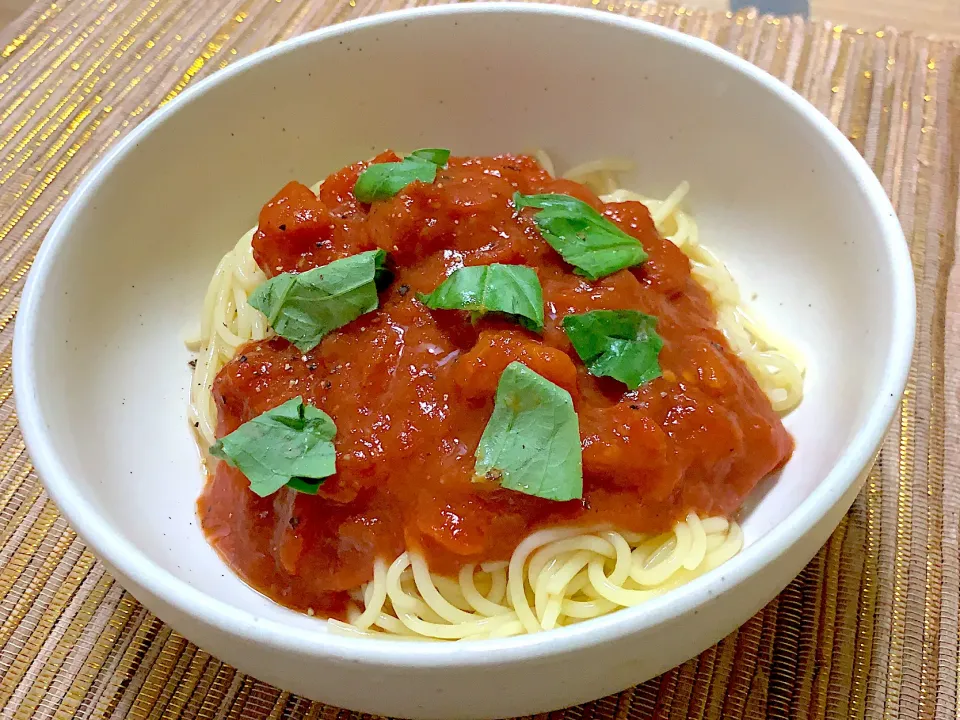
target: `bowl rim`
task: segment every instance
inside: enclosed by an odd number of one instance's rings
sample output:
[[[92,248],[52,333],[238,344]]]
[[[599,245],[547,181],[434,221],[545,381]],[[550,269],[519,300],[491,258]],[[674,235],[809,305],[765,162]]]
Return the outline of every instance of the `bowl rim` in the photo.
[[[862,469],[871,463],[899,404],[912,360],[916,318],[913,266],[899,220],[880,182],[852,144],[828,119],[790,87],[745,60],[702,39],[631,17],[584,8],[536,3],[494,2],[477,4],[431,6],[383,13],[316,30],[264,49],[204,79],[153,114],[117,143],[86,176],[56,219],[40,247],[24,289],[15,328],[13,350],[14,393],[21,431],[33,462],[49,495],[78,534],[119,576],[175,610],[228,635],[289,652],[371,665],[437,668],[442,666],[477,667],[573,652],[644,631],[697,610],[714,598],[761,572],[815,526],[852,486]],[[372,639],[331,633],[324,624],[313,630],[264,619],[204,593],[155,564],[102,517],[73,484],[46,429],[39,401],[36,368],[37,308],[60,249],[69,239],[72,225],[102,181],[138,142],[173,114],[218,85],[272,58],[296,51],[301,46],[344,36],[361,29],[436,16],[491,14],[549,15],[622,28],[685,48],[740,73],[774,95],[810,124],[852,173],[882,228],[880,248],[891,267],[894,312],[882,379],[863,424],[831,470],[788,518],[722,566],[659,598],[578,624],[542,633],[464,643],[411,643],[385,638]]]

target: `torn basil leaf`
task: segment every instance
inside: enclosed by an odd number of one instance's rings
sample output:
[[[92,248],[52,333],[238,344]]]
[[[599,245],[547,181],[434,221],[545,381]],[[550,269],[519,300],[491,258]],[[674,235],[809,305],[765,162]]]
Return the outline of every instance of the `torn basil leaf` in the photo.
[[[475,473],[478,481],[495,481],[505,488],[553,501],[565,501],[582,498],[583,485],[582,460],[578,418],[569,393],[518,362],[512,362],[502,373],[496,393],[493,413],[481,437],[476,453]]]
[[[312,495],[316,495],[323,481],[313,481],[299,477],[293,477],[285,484],[288,487],[302,493]]]
[[[488,265],[464,267],[456,270],[430,294],[418,294],[418,299],[430,309],[466,310],[478,317],[490,312],[502,313],[528,329],[538,332],[542,331],[544,323],[544,308],[541,284],[535,271],[531,268],[519,265],[492,264]]]
[[[612,222],[583,201],[567,195],[557,194],[523,195],[517,192],[513,199],[517,211],[527,207],[540,209],[532,218],[543,238],[570,264],[574,266],[575,272],[593,281],[622,269],[640,264],[648,258],[647,254],[639,241],[620,229]]]
[[[378,283],[389,282],[389,272],[386,268],[386,253],[382,250],[373,250],[354,255],[302,273],[283,273],[261,284],[248,299],[249,304],[264,314],[277,334],[292,342],[302,353],[311,350],[329,333],[378,307]]]
[[[640,385],[660,377],[661,373],[658,356],[664,342],[656,331],[657,318],[634,310],[598,310],[576,315],[569,315],[563,318],[562,325],[577,353],[594,376],[609,376],[623,383],[631,390],[636,390]]]
[[[436,148],[419,149],[397,162],[377,163],[370,165],[359,175],[354,188],[354,194],[359,201],[367,203],[392,197],[411,183],[418,180],[425,183],[432,183],[435,179],[438,168],[446,164],[450,155],[450,150]]]
[[[451,153],[449,149],[435,148],[426,148],[413,151],[409,157],[428,161],[439,167],[444,167],[447,163]]]
[[[268,496],[285,486],[314,495],[325,478],[336,473],[336,457],[333,441],[337,428],[328,414],[297,397],[259,415],[216,442],[210,449],[210,453],[236,467],[249,479],[251,491],[262,497]]]

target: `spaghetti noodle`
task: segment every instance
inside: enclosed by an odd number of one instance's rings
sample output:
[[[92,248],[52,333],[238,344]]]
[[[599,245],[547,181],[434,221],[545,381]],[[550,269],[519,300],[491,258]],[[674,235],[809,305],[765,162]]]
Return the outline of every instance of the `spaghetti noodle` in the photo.
[[[554,528],[535,531],[520,543],[508,561],[464,565],[455,579],[432,572],[416,552],[405,552],[391,562],[379,558],[374,564],[373,579],[353,591],[346,621],[328,620],[335,632],[419,639],[477,639],[530,633],[579,622],[654,598],[724,563],[741,549],[744,537],[737,522],[720,517],[701,518],[692,512],[668,533],[656,535],[635,534],[607,529]],[[796,349],[771,331],[744,307],[735,281],[718,258],[700,244],[697,224],[679,208],[689,188],[684,182],[663,201],[617,187],[615,174],[630,169],[626,162],[605,159],[577,166],[563,177],[586,184],[606,202],[640,201],[648,207],[658,230],[689,257],[695,279],[709,291],[716,310],[719,328],[780,414],[794,408],[802,397],[803,361]],[[205,296],[199,333],[189,344],[198,352],[191,389],[190,418],[204,447],[214,444],[217,416],[211,389],[216,374],[244,343],[272,335],[265,317],[247,303],[248,296],[266,277],[253,258],[250,230],[220,262]],[[553,175],[551,159],[538,152],[539,163]]]

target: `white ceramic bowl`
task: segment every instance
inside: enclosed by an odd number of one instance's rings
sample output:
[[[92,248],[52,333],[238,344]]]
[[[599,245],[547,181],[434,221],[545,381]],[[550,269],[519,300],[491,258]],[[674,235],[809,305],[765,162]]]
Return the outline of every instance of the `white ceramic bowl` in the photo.
[[[705,42],[615,15],[558,7],[490,4],[430,8],[364,19],[300,37],[241,61],[194,88],[144,122],[89,174],[43,242],[22,300],[15,341],[15,388],[22,429],[39,472],[56,504],[119,581],[156,614],[205,649],[261,679],[328,703],[374,713],[447,719],[528,714],[592,699],[653,677],[720,640],[776,595],[814,555],[853,501],[899,401],[911,353],[915,315],[912,269],[901,230],[882,188],[854,149],[813,107],[768,75]],[[454,644],[385,641],[331,635],[320,621],[279,608],[241,583],[207,546],[196,524],[194,502],[204,482],[185,417],[189,374],[181,330],[196,316],[207,281],[218,259],[255,220],[261,204],[292,177],[311,183],[334,169],[387,147],[450,146],[460,155],[548,148],[561,166],[610,155],[635,159],[639,168],[624,184],[660,196],[685,178],[693,186],[687,205],[699,221],[703,240],[722,255],[766,319],[800,344],[809,362],[804,402],[787,420],[798,449],[783,473],[752,496],[743,519],[748,546],[729,563],[659,600],[562,630],[511,639]]]

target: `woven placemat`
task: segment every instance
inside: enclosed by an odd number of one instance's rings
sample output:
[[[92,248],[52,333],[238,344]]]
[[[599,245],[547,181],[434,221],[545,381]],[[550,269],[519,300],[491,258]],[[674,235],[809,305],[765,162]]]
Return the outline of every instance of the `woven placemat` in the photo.
[[[642,686],[553,716],[567,720],[594,718],[958,718],[958,646],[960,473],[960,275],[951,278],[957,221],[960,78],[958,45],[885,31],[868,32],[801,20],[704,13],[670,5],[592,2],[599,12],[624,12],[701,36],[739,54],[794,86],[842,129],[876,171],[897,209],[912,250],[919,300],[917,351],[902,408],[864,491],[827,545],[785,592],[736,632],[700,656]],[[334,718],[353,714],[304,700],[237,673],[169,629],[116,584],[70,529],[43,491],[24,450],[11,395],[11,335],[24,277],[51,220],[82,176],[112,144],[159,106],[199,79],[264,46],[320,26],[402,6],[393,0],[60,0],[37,3],[0,37],[0,554],[0,718]]]

